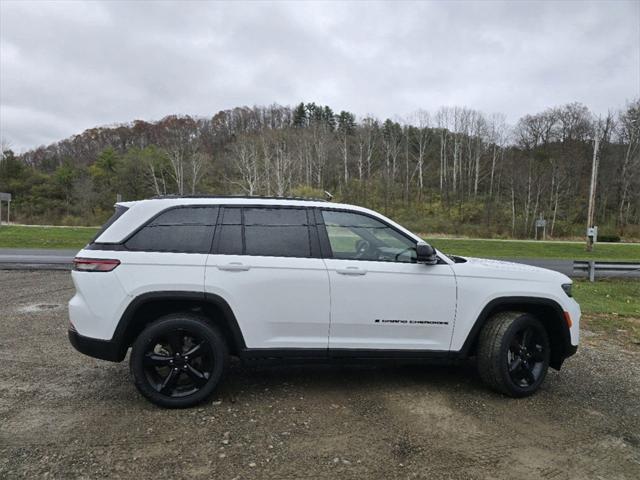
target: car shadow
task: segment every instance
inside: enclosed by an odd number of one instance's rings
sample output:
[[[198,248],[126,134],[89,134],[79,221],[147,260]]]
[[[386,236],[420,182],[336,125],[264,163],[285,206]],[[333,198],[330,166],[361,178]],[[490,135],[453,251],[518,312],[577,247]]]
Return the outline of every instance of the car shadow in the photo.
[[[478,388],[485,388],[479,378],[473,362],[467,361],[457,365],[412,364],[402,363],[382,364],[378,363],[368,364],[362,362],[350,364],[341,364],[261,365],[244,365],[238,361],[232,363],[218,391],[220,396],[262,392],[266,389],[273,390],[304,390],[310,393],[326,391],[343,391],[353,393],[375,390],[392,390],[401,387],[413,387],[417,385],[435,389],[450,390],[466,384],[472,392]]]

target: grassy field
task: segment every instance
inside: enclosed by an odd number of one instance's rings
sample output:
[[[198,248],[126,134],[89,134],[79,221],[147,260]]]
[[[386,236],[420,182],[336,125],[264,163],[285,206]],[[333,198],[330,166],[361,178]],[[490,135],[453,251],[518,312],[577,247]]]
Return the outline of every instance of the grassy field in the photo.
[[[42,227],[20,226],[0,226],[0,248],[23,248],[80,249],[90,241],[99,229],[92,227]]]
[[[601,243],[596,245],[594,253],[585,252],[584,243],[570,242],[547,242],[503,240],[427,238],[430,243],[445,253],[490,258],[540,258],[614,260],[626,261],[640,260],[640,243],[632,244],[619,244]],[[71,249],[83,247],[97,232],[96,227],[57,227],[1,226],[0,231],[0,248],[52,248]]]
[[[592,283],[585,280],[574,281],[574,296],[581,306],[584,313],[593,314],[604,314],[618,316],[634,316],[640,319],[640,280],[616,280],[601,280]]]
[[[427,238],[426,241],[445,253],[486,258],[542,258],[580,260],[612,260],[627,261],[640,260],[640,243],[617,243],[598,243],[592,253],[585,252],[585,243],[555,241],[538,241],[463,239]]]
[[[574,282],[574,296],[581,306],[583,313],[583,325],[588,329],[594,332],[604,333],[611,337],[616,338],[624,345],[640,346],[640,280],[603,280],[592,283],[582,280]]]

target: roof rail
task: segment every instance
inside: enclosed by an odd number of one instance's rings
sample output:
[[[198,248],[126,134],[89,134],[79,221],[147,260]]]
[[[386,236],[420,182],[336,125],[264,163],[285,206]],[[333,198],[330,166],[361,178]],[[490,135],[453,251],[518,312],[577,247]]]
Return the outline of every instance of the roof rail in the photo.
[[[257,199],[261,200],[265,199],[282,200],[311,201],[324,202],[328,200],[319,198],[307,197],[298,197],[270,196],[248,195],[190,195],[168,194],[166,195],[158,195],[150,198],[153,199],[161,199],[198,198],[210,198],[233,199]]]

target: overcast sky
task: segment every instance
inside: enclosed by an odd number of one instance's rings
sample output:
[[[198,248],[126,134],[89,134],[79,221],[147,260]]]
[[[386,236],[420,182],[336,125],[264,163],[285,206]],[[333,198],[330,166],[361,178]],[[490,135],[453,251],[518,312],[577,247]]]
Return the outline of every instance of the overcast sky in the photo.
[[[572,101],[580,101],[597,113],[623,107],[626,101],[640,96],[640,1],[615,0],[595,2],[532,2],[448,1],[425,3],[251,2],[245,3],[112,1],[62,2],[0,0],[0,135],[18,152],[65,138],[91,127],[136,119],[157,120],[168,114],[211,116],[219,110],[244,105],[291,104],[310,100],[363,115],[401,117],[419,108],[434,110],[443,105],[464,105],[490,113],[503,112],[512,124],[522,115]]]

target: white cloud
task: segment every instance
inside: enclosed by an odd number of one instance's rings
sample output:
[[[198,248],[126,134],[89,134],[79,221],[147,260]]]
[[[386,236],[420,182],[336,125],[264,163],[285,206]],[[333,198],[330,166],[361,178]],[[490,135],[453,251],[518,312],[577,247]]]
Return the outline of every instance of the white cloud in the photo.
[[[442,105],[464,105],[489,112],[502,111],[512,123],[522,115],[571,101],[581,101],[598,113],[623,106],[625,101],[640,95],[640,3],[632,1],[598,2],[364,2],[249,2],[32,2],[3,0],[0,4],[0,132],[18,151],[49,143],[94,126],[142,118],[152,120],[173,113],[211,116],[221,109],[242,105],[315,101],[362,115],[372,113],[381,117],[406,114],[418,108],[435,109]]]

